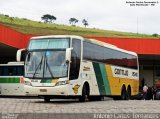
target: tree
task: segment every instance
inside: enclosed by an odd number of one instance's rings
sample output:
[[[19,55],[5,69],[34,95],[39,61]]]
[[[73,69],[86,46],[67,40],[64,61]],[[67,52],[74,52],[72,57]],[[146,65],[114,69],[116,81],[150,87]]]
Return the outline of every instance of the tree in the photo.
[[[85,27],[89,25],[87,20],[83,19],[82,22]]]
[[[75,18],[71,18],[70,17],[69,22],[72,26],[76,26],[74,25],[79,21]]]
[[[48,23],[49,21],[49,16],[51,15],[48,14],[46,14],[42,16],[41,19],[44,20],[45,23]]]
[[[57,18],[55,16],[51,15],[50,18],[51,23],[53,23]]]
[[[53,23],[56,19],[56,17],[52,15],[48,14],[46,14],[42,16],[41,19],[44,20],[45,23]]]
[[[156,33],[152,34],[153,37],[157,37],[160,36]]]

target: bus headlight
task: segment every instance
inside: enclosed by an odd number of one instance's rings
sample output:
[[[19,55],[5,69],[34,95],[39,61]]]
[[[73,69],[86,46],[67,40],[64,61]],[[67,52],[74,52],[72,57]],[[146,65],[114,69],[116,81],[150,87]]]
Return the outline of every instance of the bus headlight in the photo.
[[[55,86],[57,86],[69,84],[69,80],[65,80],[67,81],[60,81],[55,84]]]
[[[26,82],[25,80],[24,85],[32,86],[31,82],[27,81]]]

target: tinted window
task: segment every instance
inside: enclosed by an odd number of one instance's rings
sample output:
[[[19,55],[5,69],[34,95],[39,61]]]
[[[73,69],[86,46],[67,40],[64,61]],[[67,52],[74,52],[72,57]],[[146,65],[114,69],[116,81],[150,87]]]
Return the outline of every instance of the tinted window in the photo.
[[[62,49],[70,47],[69,46],[69,39],[67,38],[43,38],[41,39],[31,40],[29,44],[29,49],[28,47],[29,50],[40,49]]]
[[[0,69],[0,76],[20,76],[24,75],[24,70],[23,66],[1,66]]]
[[[83,47],[84,47],[83,50],[84,50],[83,53],[83,57],[84,59],[93,61],[98,62],[109,64],[111,64],[125,67],[137,69],[137,58],[136,56],[125,53],[119,51],[104,47],[94,44],[88,42],[84,42]]]
[[[73,79],[77,79],[79,75],[80,66],[81,52],[81,40],[75,39],[72,40],[72,45],[73,49],[71,54],[71,58],[70,71],[70,79],[72,80]]]

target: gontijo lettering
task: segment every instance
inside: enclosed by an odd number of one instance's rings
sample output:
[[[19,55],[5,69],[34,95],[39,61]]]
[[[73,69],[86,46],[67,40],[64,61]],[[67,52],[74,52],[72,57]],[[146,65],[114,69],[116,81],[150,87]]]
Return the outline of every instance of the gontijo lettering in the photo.
[[[114,73],[117,74],[121,75],[128,76],[128,70],[121,69],[119,68],[115,68]]]

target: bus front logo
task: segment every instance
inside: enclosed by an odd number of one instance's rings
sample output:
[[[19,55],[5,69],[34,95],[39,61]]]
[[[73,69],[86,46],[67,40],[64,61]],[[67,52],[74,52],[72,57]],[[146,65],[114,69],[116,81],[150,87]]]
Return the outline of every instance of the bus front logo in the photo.
[[[81,86],[77,84],[72,88],[75,94],[79,93],[78,92],[78,88]]]

